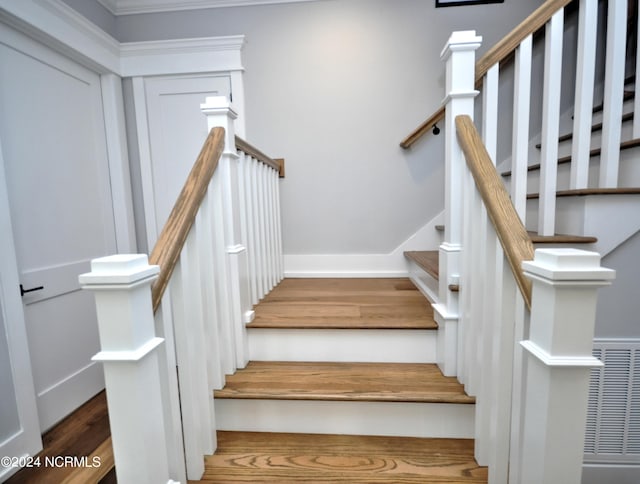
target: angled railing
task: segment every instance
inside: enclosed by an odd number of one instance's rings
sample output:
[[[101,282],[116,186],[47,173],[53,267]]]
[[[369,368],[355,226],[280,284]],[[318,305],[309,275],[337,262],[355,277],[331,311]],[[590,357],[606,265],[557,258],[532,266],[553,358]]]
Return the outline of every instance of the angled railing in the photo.
[[[464,384],[467,393],[476,397],[476,461],[489,467],[489,478],[491,483],[579,483],[581,479],[590,369],[601,364],[592,354],[595,314],[596,288],[610,284],[614,271],[600,268],[600,254],[572,249],[547,249],[534,251],[527,231],[495,167],[492,155],[473,123],[474,98],[473,54],[482,40],[472,32],[453,32],[443,53],[447,66],[447,99],[445,129],[445,240],[440,249],[440,300],[433,308],[439,325],[439,344],[444,353],[439,363],[445,374],[454,375]],[[493,118],[484,114],[482,131],[490,144]],[[447,289],[451,279],[459,280],[460,292],[456,295]]]
[[[200,479],[204,471],[204,456],[215,452],[216,438],[213,391],[224,386],[225,377],[248,363],[248,346],[245,324],[253,319],[252,305],[270,291],[283,277],[281,247],[278,180],[283,170],[283,161],[276,162],[234,135],[233,122],[236,115],[225,98],[208,98],[202,109],[207,118],[210,132],[148,261],[146,255],[119,255],[92,260],[92,272],[79,277],[83,288],[95,291],[102,350],[94,359],[104,364],[114,458],[118,482],[156,484]]]
[[[475,83],[477,88],[481,87],[485,76],[490,68],[496,64],[500,64],[512,58],[516,49],[523,41],[543,28],[555,13],[562,9],[574,0],[548,0],[543,4],[487,52],[482,58],[477,61],[475,71]],[[405,149],[410,148],[438,123],[445,119],[445,105],[443,104],[419,126],[400,142],[400,146]]]

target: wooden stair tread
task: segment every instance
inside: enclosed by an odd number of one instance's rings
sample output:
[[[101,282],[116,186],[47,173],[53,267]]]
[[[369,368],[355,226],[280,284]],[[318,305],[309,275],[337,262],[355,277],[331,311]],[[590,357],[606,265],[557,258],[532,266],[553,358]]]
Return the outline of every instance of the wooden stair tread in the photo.
[[[560,243],[577,244],[582,244],[595,243],[599,240],[596,237],[586,236],[569,235],[563,234],[558,234],[550,236],[543,236],[531,231],[528,232],[532,242],[535,244],[556,244]]]
[[[600,195],[629,195],[640,194],[640,188],[636,187],[631,187],[627,188],[592,188],[569,190],[563,190],[555,192],[557,197],[581,196]],[[527,199],[535,199],[539,198],[539,193],[527,194]]]
[[[345,363],[323,362],[274,362],[252,361],[245,368],[228,377],[224,388],[213,393],[216,398],[296,400],[403,402],[472,404],[476,400],[464,393],[464,387],[453,377],[444,377],[436,364],[418,363]]]
[[[431,306],[408,278],[318,278],[302,279],[288,278],[283,281],[255,307],[255,320],[246,326],[250,328],[337,329],[437,329]]]
[[[568,133],[563,135],[558,138],[558,142],[562,142],[570,140],[573,138],[573,133]],[[629,113],[625,113],[622,117],[622,122],[626,122],[632,120],[635,113],[631,112]],[[591,133],[596,132],[602,130],[603,123],[597,123],[592,126]],[[541,149],[541,142],[535,145],[537,149]]]
[[[640,137],[635,139],[629,140],[621,143],[620,150],[622,151],[640,146]],[[558,159],[558,165],[567,163],[571,162],[572,157],[570,155]],[[596,148],[590,151],[590,157],[600,156],[601,152],[601,148]],[[539,162],[528,166],[527,170],[532,171],[539,170],[541,166]],[[501,176],[506,177],[511,176],[512,170],[508,170],[501,173]]]
[[[205,472],[200,482],[206,484],[244,482],[284,482],[333,483],[342,482],[351,484],[384,483],[408,484],[413,483],[470,483],[479,484],[488,482],[488,471],[486,467],[480,467],[474,459],[474,440],[340,435],[297,434],[218,431],[218,448],[214,455],[205,457]]]
[[[436,279],[439,279],[439,251],[407,251],[403,253],[408,259],[412,260],[420,267]]]

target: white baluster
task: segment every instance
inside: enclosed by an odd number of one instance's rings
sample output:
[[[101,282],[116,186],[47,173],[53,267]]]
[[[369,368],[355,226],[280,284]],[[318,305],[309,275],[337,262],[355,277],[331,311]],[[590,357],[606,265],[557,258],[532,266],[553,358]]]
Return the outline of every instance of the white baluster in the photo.
[[[545,60],[541,150],[540,187],[540,193],[538,213],[538,230],[541,235],[555,235],[555,219],[559,126],[560,102],[560,91],[562,67],[562,50],[564,30],[564,8],[555,13],[547,24],[545,35]]]
[[[493,348],[490,371],[492,375],[491,428],[495,439],[491,448],[489,458],[489,465],[492,471],[490,477],[490,484],[509,482],[518,482],[508,480],[509,472],[510,439],[513,372],[514,327],[515,303],[517,288],[515,280],[506,260],[502,247],[497,245],[495,279],[487,282],[494,285],[493,301],[496,312],[492,331],[493,339],[492,344]]]
[[[275,260],[274,256],[275,252],[274,240],[274,230],[273,223],[274,219],[273,204],[273,195],[271,179],[271,175],[273,171],[270,166],[265,166],[265,198],[264,200],[266,212],[266,229],[267,251],[267,265],[268,269],[267,274],[268,288],[269,292],[275,285]]]
[[[264,297],[265,291],[263,283],[262,247],[263,241],[260,236],[260,212],[259,183],[259,172],[261,163],[260,163],[252,157],[251,162],[252,167],[251,172],[251,187],[253,210],[253,241],[255,264],[256,300],[254,304]]]
[[[202,276],[203,318],[205,325],[207,352],[207,358],[210,380],[210,390],[223,388],[225,381],[225,373],[223,368],[221,356],[222,352],[222,341],[218,294],[216,290],[215,275],[216,271],[215,256],[214,231],[213,223],[214,219],[214,194],[213,183],[210,183],[207,193],[199,211],[197,224],[199,237],[198,250],[200,256]]]
[[[523,269],[533,282],[530,339],[521,343],[526,350],[528,362],[525,395],[524,438],[522,450],[522,474],[516,482],[527,484],[578,484],[581,480],[585,426],[586,422],[590,368],[601,364],[592,354],[598,288],[610,284],[615,275],[614,271],[600,267],[600,256],[596,253],[570,249],[537,249],[534,260],[523,262]]]
[[[280,190],[280,177],[278,173],[275,186],[276,190],[276,230],[277,264],[278,268],[277,275],[277,282],[280,282],[284,277],[284,267],[283,256],[282,235],[281,211]]]
[[[246,238],[248,261],[248,267],[250,282],[250,290],[251,302],[254,306],[258,302],[256,278],[256,248],[254,236],[255,229],[254,214],[255,207],[254,196],[251,180],[252,180],[253,160],[249,155],[245,155],[244,162],[244,176],[246,203],[247,239]]]
[[[93,260],[91,264],[92,273],[79,275],[79,280],[82,288],[94,291],[95,295],[101,346],[101,351],[92,360],[102,362],[104,367],[112,442],[118,482],[125,484],[149,484],[174,482],[170,478],[167,434],[165,428],[158,353],[158,347],[164,340],[155,336],[150,287],[160,269],[156,266],[149,266],[146,255],[118,255]]]
[[[515,57],[514,100],[513,128],[512,139],[512,160],[510,186],[511,199],[522,222],[526,223],[526,205],[528,165],[529,130],[531,86],[532,52],[532,35],[528,35],[522,42],[516,50]]]
[[[588,180],[590,153],[592,116],[596,51],[598,4],[597,0],[581,0],[579,8],[579,28],[577,54],[576,86],[574,108],[574,119],[572,145],[572,156],[570,176],[570,189],[576,189],[587,188]]]
[[[621,129],[621,122],[623,105],[624,87],[625,51],[627,12],[627,2],[619,0],[609,2],[607,18],[607,37],[603,117],[599,183],[599,188],[614,188],[618,186],[618,172],[620,153]]]
[[[260,212],[260,229],[259,236],[262,242],[261,245],[262,272],[262,282],[264,291],[262,297],[267,294],[270,289],[269,280],[269,257],[267,233],[268,233],[267,228],[268,224],[267,220],[266,193],[266,173],[267,167],[263,163],[259,163],[258,191]]]
[[[214,445],[211,433],[215,429],[212,418],[213,410],[213,397],[208,388],[208,380],[205,370],[207,366],[203,343],[204,337],[204,330],[201,319],[201,290],[199,286],[199,279],[197,255],[194,251],[194,236],[192,228],[169,283],[172,303],[177,365],[180,387],[180,399],[185,450],[185,458],[188,480],[199,480],[204,472],[203,455],[213,453]]]

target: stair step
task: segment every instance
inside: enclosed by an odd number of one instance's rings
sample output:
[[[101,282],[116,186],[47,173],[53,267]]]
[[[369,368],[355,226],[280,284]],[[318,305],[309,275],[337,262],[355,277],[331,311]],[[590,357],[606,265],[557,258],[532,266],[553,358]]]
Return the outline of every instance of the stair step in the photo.
[[[640,146],[640,137],[635,139],[629,140],[621,143],[620,150],[622,151]],[[565,157],[559,158],[557,162],[559,165],[571,162],[572,156],[567,156]],[[539,162],[528,166],[528,171],[532,171],[539,170],[541,166]],[[601,148],[596,148],[590,151],[590,157],[595,157],[601,154]],[[506,177],[510,177],[512,173],[511,169],[501,173],[501,176]]]
[[[635,94],[635,92],[630,90],[625,90],[623,96],[623,102],[625,102],[634,98]],[[602,111],[604,107],[604,103],[603,103],[596,105],[593,109],[593,113],[597,113]]]
[[[568,133],[563,135],[558,138],[558,142],[563,142],[571,140],[573,137],[573,133]],[[622,122],[626,122],[632,120],[633,120],[634,115],[633,111],[629,113],[625,113],[622,117]],[[602,130],[603,123],[597,123],[592,126],[592,133]],[[535,145],[537,149],[541,149],[541,142]]]
[[[632,187],[626,188],[592,188],[569,190],[556,191],[556,197],[585,196],[596,195],[619,195],[640,194],[640,187]],[[527,199],[538,199],[540,195],[537,193],[527,194]]]
[[[229,377],[224,388],[215,392],[215,422],[218,430],[235,431],[394,436],[429,438],[473,438],[475,426],[475,411],[474,398],[465,394],[464,389],[455,378],[443,376],[436,364],[269,362],[251,361],[246,368]]]
[[[380,278],[376,279],[358,278],[335,278],[297,279],[293,278],[284,280],[255,307],[255,320],[248,324],[247,328],[348,329],[437,329],[431,306],[408,278]]]
[[[328,401],[409,402],[473,404],[476,400],[464,393],[464,387],[453,377],[444,377],[436,364],[386,363],[274,362],[251,361],[246,367],[227,377],[225,388],[214,393],[215,399],[323,400]]]
[[[405,257],[413,261],[426,272],[436,279],[439,279],[439,251],[406,251],[404,253]]]
[[[353,484],[366,483],[461,483],[486,483],[488,479],[487,467],[479,467],[474,458],[474,442],[468,439],[430,439],[395,437],[270,433],[258,432],[220,432],[218,434],[218,447],[215,454],[205,458],[205,472],[200,482],[207,484],[242,482],[319,482],[334,483],[341,482]]]
[[[558,234],[550,236],[545,236],[539,235],[535,232],[529,231],[529,235],[533,244],[588,244],[595,243],[598,241],[597,237],[585,236],[570,235]]]

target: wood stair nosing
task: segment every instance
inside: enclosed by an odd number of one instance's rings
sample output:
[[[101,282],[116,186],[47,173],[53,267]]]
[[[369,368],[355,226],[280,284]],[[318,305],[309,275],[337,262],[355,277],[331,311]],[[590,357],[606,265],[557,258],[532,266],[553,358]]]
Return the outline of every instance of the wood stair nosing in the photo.
[[[468,396],[456,378],[443,376],[437,365],[428,363],[346,363],[324,362],[278,362],[250,361],[246,368],[238,370],[235,374],[228,376],[224,389],[214,391],[214,399],[300,400],[366,402],[395,402],[475,404],[475,398]]]
[[[620,148],[621,152],[622,151],[636,147],[640,145],[640,138],[636,138],[621,143]],[[563,164],[569,163],[572,159],[571,155],[570,155],[557,159],[558,165]],[[601,155],[601,148],[596,148],[590,151],[590,157],[592,158]],[[541,168],[541,163],[537,163],[528,166],[526,171],[535,171]],[[512,173],[511,169],[501,173],[501,176],[506,177],[510,177]]]
[[[633,195],[640,194],[640,187],[630,187],[624,188],[591,188],[568,190],[561,190],[556,192],[556,197],[586,196],[601,195]],[[532,193],[527,195],[527,199],[538,199],[540,195],[539,193]]]

